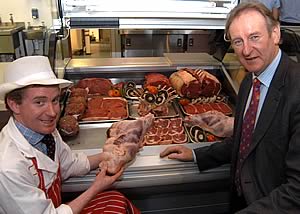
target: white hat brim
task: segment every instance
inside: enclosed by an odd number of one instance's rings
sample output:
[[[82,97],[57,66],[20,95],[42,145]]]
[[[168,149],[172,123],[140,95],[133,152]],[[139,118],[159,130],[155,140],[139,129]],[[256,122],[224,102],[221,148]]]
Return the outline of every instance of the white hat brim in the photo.
[[[4,100],[6,94],[14,90],[18,89],[31,85],[46,85],[44,86],[50,85],[48,86],[54,85],[58,85],[60,89],[61,88],[65,88],[71,85],[72,83],[71,81],[62,79],[47,79],[43,80],[39,80],[28,82],[25,84],[8,83],[4,83],[0,85],[0,100]]]

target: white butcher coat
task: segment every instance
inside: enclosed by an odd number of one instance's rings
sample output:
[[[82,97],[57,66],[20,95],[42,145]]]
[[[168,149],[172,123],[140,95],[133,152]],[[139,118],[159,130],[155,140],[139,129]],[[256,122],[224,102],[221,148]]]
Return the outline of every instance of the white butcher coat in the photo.
[[[56,143],[55,162],[53,161],[46,155],[31,146],[15,126],[14,120],[11,116],[7,125],[2,130],[0,134],[0,213],[17,214],[34,214],[49,213],[72,214],[72,210],[68,205],[64,204],[55,209],[55,208],[51,200],[46,199],[44,192],[38,188],[39,180],[36,170],[30,158],[35,157],[37,161],[38,167],[42,170],[46,188],[50,187],[55,178],[58,167],[58,162],[60,162],[62,180],[64,180],[71,176],[80,175],[84,175],[90,171],[90,165],[86,155],[82,153],[78,154],[73,153],[67,144],[65,144],[56,129],[53,134]]]

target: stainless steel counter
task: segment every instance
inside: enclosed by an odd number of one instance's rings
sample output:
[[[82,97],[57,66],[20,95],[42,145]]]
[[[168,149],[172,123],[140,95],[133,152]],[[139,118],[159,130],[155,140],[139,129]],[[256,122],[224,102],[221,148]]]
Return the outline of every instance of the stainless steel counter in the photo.
[[[143,213],[153,213],[166,214],[171,213],[175,214],[188,213],[206,213],[227,212],[229,205],[229,166],[225,165],[220,167],[205,171],[199,172],[196,164],[192,162],[182,162],[159,157],[159,153],[169,145],[161,145],[159,146],[147,146],[143,147],[134,160],[129,163],[121,178],[114,184],[114,187],[125,194]],[[79,139],[80,143],[76,140],[67,141],[74,152],[84,152],[89,155],[101,152],[104,141],[103,135],[110,124],[99,124],[85,125],[84,129],[81,127]],[[73,177],[64,182],[62,188],[63,196],[73,195],[79,193],[87,189],[95,179],[96,169],[85,176],[79,177]],[[209,145],[212,143],[203,143],[199,144],[189,143],[185,146],[192,148]],[[90,126],[95,128],[88,128]]]
[[[120,71],[133,72],[139,71],[141,70],[146,71],[165,70],[163,69],[170,70],[170,65],[166,58],[162,57],[137,57],[133,58],[99,58],[77,59],[71,59],[66,68],[66,72],[74,73],[79,72],[88,72],[107,73],[108,70],[111,73],[119,73]]]
[[[182,162],[159,157],[159,153],[167,147],[173,145],[161,145],[157,146],[144,146],[137,155],[136,159],[129,163],[128,166],[120,180],[114,186],[119,189],[128,188],[132,188],[149,187],[169,185],[188,183],[192,183],[203,182],[213,180],[223,180],[229,178],[229,170],[228,166],[224,166],[206,171],[200,172],[199,171],[196,164],[191,162]],[[69,144],[72,150],[76,152],[83,152],[89,155],[98,153],[102,151],[101,147],[102,147],[105,140],[103,138],[103,134],[109,126],[109,124],[91,125],[99,128],[90,128],[88,132],[84,131],[87,127],[84,128],[80,134],[79,139],[82,139],[80,144],[76,141],[69,141]],[[96,171],[93,171],[85,177],[73,177],[63,183],[63,192],[75,192],[82,191],[88,188],[94,180],[95,178]],[[197,144],[189,143],[184,145],[190,148],[192,148],[207,146],[212,143],[201,143]]]
[[[164,55],[172,66],[181,67],[191,67],[198,66],[196,67],[202,66],[200,67],[204,69],[208,69],[219,68],[220,67],[222,63],[217,60],[210,55],[206,53],[165,53]]]

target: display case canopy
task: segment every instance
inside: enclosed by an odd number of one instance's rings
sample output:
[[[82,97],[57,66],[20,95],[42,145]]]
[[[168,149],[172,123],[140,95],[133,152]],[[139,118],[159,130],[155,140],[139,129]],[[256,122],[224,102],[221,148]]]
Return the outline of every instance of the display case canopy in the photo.
[[[139,0],[61,0],[62,11],[64,18],[69,20],[69,26],[72,28],[108,28],[131,29],[223,29],[225,25],[225,19],[232,8],[238,4],[238,0],[160,0],[143,1]]]

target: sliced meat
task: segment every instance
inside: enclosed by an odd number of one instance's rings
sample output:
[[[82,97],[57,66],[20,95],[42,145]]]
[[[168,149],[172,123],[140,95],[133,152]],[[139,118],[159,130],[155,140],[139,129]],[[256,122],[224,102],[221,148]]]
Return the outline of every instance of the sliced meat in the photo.
[[[127,101],[123,99],[119,98],[103,98],[98,96],[94,96],[96,97],[93,97],[88,100],[87,109],[82,119],[86,121],[91,120],[100,120],[109,119],[107,120],[116,119],[124,119],[128,117]]]
[[[178,144],[182,144],[187,142],[187,137],[185,133],[180,133],[182,134],[176,134],[172,136],[173,142],[173,143]]]
[[[223,113],[226,115],[230,115],[232,114],[232,110],[229,106],[229,105],[223,102],[218,102],[214,103],[200,103],[190,104],[183,106],[185,113],[190,115],[197,114],[201,114],[206,112],[215,110]]]
[[[181,118],[174,118],[172,119],[159,119],[155,120],[153,124],[150,128],[148,132],[146,134],[144,140],[144,145],[155,145],[159,144],[161,145],[165,144],[178,143],[186,143],[187,141],[187,137],[184,131]],[[156,131],[151,131],[154,130]]]
[[[197,114],[198,112],[198,111],[195,105],[193,104],[187,104],[189,105],[184,105],[183,107],[186,113],[189,114]]]
[[[160,137],[156,135],[146,135],[143,142],[145,146],[146,145],[158,145],[160,141]]]
[[[232,114],[232,110],[229,106],[229,105],[223,102],[219,102],[221,103],[218,103],[219,109],[222,110],[220,111],[226,115],[231,115]]]
[[[169,127],[173,128],[174,127],[178,127],[182,126],[182,118],[171,118],[170,121]]]
[[[156,121],[155,125],[159,128],[168,128],[169,124],[170,123],[168,119],[160,119],[156,120]]]
[[[161,145],[165,145],[172,144],[173,140],[171,135],[167,134],[164,135],[163,136],[162,134],[161,139],[159,143]]]

